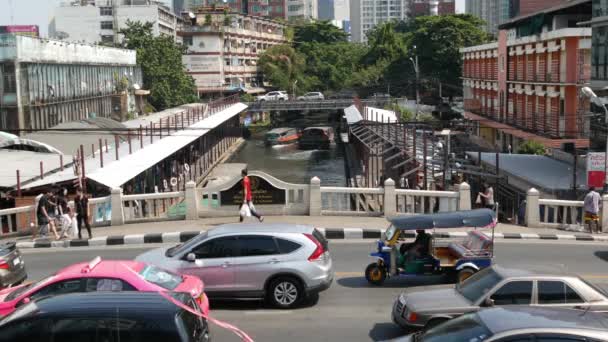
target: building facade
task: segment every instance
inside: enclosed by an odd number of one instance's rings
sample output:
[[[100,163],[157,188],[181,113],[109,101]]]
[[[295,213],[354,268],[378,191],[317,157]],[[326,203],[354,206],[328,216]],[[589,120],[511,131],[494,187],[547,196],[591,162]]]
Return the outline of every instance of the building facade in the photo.
[[[430,15],[442,15],[455,14],[455,0],[410,0],[410,14],[412,17]]]
[[[552,11],[520,17],[500,26],[498,42],[462,49],[465,109],[465,117],[471,121],[474,127],[474,132],[500,151],[516,151],[523,141],[534,140],[548,147],[559,148],[565,143],[574,143],[576,147],[589,147],[589,123],[587,114],[589,103],[580,90],[590,80],[591,44],[591,29],[577,26],[581,13],[588,13],[591,17],[590,2],[579,1],[574,4]],[[533,24],[543,22],[542,27]]]
[[[79,5],[63,4],[55,9],[54,25],[50,30],[50,36],[54,38],[74,42],[93,44],[102,43],[117,43],[121,41],[118,31],[126,27],[127,21],[153,22],[153,35],[164,35],[172,37],[177,40],[177,30],[182,21],[181,17],[175,15],[171,9],[160,2],[145,0],[98,0]]]
[[[225,0],[175,0],[174,4],[174,8],[180,8],[182,12],[190,11],[191,12],[196,12],[201,7],[212,7],[210,6],[223,7],[228,6],[232,12],[255,16],[266,17],[274,19],[287,19],[287,0]],[[180,3],[175,2],[181,2],[181,7],[180,7]]]
[[[318,9],[318,0],[286,0],[287,10],[287,19],[292,22],[305,21],[310,20],[314,20],[319,18]]]
[[[111,117],[116,106],[114,102],[121,92],[135,84],[142,84],[141,72],[136,63],[136,55],[135,51],[41,39],[10,34],[0,35],[0,103],[0,131],[39,130],[45,129],[61,123],[95,117]]]
[[[318,0],[318,19],[322,20],[337,21],[350,21],[349,0]]]
[[[354,42],[367,42],[366,33],[377,25],[387,21],[398,20],[406,20],[409,15],[409,0],[352,0],[350,3],[350,10],[351,40]]]
[[[242,91],[253,93],[257,91],[262,91],[262,78],[258,71],[257,62],[260,54],[271,46],[285,43],[284,31],[285,25],[276,21],[264,18],[245,15],[237,13],[225,14],[223,8],[201,8],[196,14],[195,24],[186,26],[179,33],[188,49],[183,58],[183,62],[187,71],[195,80],[199,95],[203,97],[214,97],[220,94]]]

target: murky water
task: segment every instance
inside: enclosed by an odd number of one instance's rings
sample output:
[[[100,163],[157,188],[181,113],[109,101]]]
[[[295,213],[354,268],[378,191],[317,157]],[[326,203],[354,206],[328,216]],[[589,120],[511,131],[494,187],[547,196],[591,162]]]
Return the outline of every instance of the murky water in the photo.
[[[344,165],[344,158],[341,145],[332,146],[330,150],[309,150],[307,151],[299,150],[296,144],[281,146],[266,147],[262,140],[254,139],[246,141],[245,146],[228,162],[243,163],[247,163],[250,170],[260,170],[286,182],[308,184],[311,178],[315,176],[320,177],[322,185],[331,186],[345,186]]]

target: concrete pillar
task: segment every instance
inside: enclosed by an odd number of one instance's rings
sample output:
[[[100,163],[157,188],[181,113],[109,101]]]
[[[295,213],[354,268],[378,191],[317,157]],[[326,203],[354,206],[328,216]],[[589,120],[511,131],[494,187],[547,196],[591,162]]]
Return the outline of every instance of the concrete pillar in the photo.
[[[309,194],[309,216],[321,216],[321,209],[322,211],[321,204],[322,201],[320,187],[321,180],[316,176],[311,179],[310,183]]]
[[[111,226],[119,226],[124,224],[124,211],[122,197],[122,188],[113,188],[111,191]]]
[[[534,188],[530,188],[527,192],[525,217],[526,226],[532,228],[540,228],[540,208],[539,203],[540,195],[539,191]]]
[[[389,177],[384,183],[384,216],[388,218],[396,215],[396,199],[395,182]]]
[[[458,210],[471,210],[471,191],[470,186],[468,183],[464,182],[458,186],[459,197],[459,201]]]
[[[604,195],[602,198],[601,219],[601,232],[605,232],[608,231],[608,195]]]
[[[186,220],[194,220],[198,219],[199,205],[197,198],[196,183],[193,181],[188,181],[185,186],[185,192],[186,214]]]

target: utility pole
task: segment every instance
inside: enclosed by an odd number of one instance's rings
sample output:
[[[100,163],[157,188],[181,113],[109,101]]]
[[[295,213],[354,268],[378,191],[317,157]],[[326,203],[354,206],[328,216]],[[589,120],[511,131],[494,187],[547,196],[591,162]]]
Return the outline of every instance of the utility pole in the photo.
[[[416,53],[414,58],[410,57],[410,61],[411,61],[414,67],[416,78],[416,85],[415,83],[416,91],[416,103],[415,120],[417,120],[419,112],[419,103],[420,99],[419,94],[419,68],[418,57],[417,53]],[[417,46],[413,46],[415,52]]]
[[[119,25],[118,18],[117,14],[118,6],[117,0],[112,0],[112,8],[113,24],[112,29],[113,27],[113,41],[114,45],[120,44],[119,43],[119,36],[118,38],[119,30]]]

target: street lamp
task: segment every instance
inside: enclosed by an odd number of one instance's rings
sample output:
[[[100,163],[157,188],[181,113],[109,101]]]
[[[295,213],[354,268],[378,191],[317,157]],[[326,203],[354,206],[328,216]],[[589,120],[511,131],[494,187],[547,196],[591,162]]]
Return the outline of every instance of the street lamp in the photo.
[[[603,108],[605,115],[605,122],[608,128],[608,109],[603,102],[594,92],[591,88],[587,87],[583,87],[581,90],[583,94],[591,100],[591,102],[600,107]],[[605,181],[604,190],[608,192],[608,131],[607,134],[606,141],[605,164]]]
[[[419,110],[419,100],[420,102],[419,95],[419,70],[418,55],[416,54],[414,58],[411,57],[409,58],[413,65],[416,76],[416,107],[415,118],[417,121]],[[414,52],[417,46],[413,46]]]

